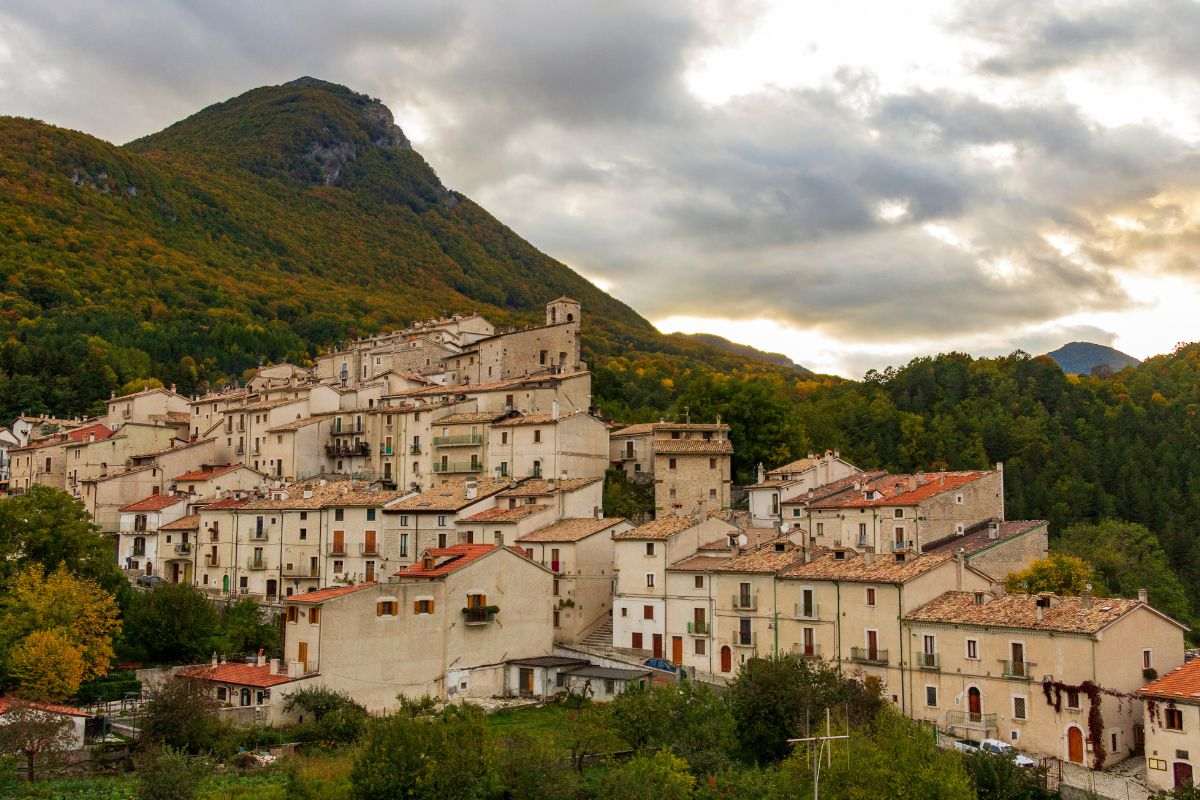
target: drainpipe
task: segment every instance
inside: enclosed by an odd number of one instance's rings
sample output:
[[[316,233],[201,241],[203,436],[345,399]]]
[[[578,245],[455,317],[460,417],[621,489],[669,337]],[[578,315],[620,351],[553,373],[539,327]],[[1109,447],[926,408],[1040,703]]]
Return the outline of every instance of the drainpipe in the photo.
[[[843,664],[843,656],[841,646],[841,636],[842,632],[841,619],[841,610],[840,581],[835,580],[836,606],[835,635],[836,643],[837,665],[839,675],[842,674]]]
[[[777,575],[773,574],[772,579],[773,610],[774,650],[774,657],[778,658],[779,654],[779,618],[777,602]]]
[[[900,647],[899,662],[900,684],[900,694],[902,715],[907,716],[907,705],[905,693],[904,677],[905,673],[904,662],[904,646],[903,625],[899,624],[899,630],[900,634],[899,639]],[[900,623],[903,613],[903,583],[897,584],[898,606],[898,623]]]

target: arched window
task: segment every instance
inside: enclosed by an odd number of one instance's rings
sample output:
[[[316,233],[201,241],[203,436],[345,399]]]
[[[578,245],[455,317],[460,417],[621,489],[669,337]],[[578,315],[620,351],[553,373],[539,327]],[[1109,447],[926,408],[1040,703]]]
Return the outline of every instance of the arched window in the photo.
[[[248,688],[241,688],[240,705],[244,707],[251,705],[251,690]]]

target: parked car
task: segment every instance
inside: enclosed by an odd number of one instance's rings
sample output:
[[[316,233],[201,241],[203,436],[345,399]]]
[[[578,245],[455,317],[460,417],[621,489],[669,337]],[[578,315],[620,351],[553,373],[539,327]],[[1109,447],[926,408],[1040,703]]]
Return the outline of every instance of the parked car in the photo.
[[[157,575],[139,575],[136,580],[136,585],[145,588],[154,588],[166,582],[165,579]]]
[[[954,749],[967,754],[972,754],[980,751],[979,743],[967,740],[956,740],[952,743]]]
[[[1021,767],[1034,767],[1038,766],[1038,762],[1034,759],[1021,753],[1010,744],[1002,740],[994,739],[984,739],[980,744],[980,748],[986,752],[1007,757],[1012,758],[1017,765]]]
[[[672,673],[676,672],[676,668],[674,664],[666,659],[656,658],[650,658],[643,662],[645,666],[655,669]]]

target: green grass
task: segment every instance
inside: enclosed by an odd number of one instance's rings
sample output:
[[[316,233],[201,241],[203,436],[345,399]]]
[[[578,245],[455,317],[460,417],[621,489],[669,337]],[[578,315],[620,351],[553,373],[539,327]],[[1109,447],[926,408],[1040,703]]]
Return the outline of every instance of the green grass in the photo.
[[[569,724],[569,710],[562,703],[536,707],[528,707],[497,712],[489,715],[487,720],[493,731],[502,738],[516,733],[524,733],[537,736],[550,737],[560,733],[565,725]]]

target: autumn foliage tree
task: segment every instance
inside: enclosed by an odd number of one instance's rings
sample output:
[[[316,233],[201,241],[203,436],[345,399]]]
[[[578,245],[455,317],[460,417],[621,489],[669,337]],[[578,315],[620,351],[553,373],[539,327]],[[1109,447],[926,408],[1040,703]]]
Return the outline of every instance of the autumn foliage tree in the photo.
[[[73,726],[70,719],[61,715],[48,713],[31,705],[17,701],[10,704],[0,727],[0,754],[16,756],[24,761],[26,778],[32,782],[36,777],[37,769],[44,764],[46,758],[70,749],[75,740]]]

